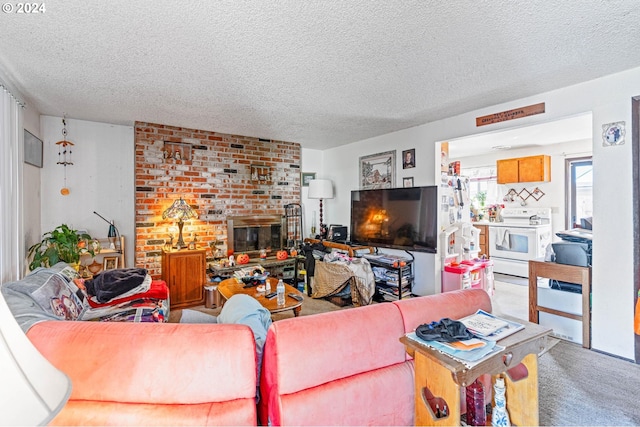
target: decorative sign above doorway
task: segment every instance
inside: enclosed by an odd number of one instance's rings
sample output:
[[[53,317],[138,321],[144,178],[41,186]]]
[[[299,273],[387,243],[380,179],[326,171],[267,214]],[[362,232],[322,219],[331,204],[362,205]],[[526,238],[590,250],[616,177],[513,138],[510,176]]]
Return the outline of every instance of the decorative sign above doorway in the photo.
[[[477,127],[520,118],[533,115],[540,114],[545,112],[545,103],[541,103],[537,104],[500,112],[476,118],[476,125]]]

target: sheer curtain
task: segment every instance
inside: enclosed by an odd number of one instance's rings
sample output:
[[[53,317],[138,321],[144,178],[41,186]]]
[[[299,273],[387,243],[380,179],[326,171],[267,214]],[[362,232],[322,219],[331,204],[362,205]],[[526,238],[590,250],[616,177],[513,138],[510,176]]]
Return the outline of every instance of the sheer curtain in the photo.
[[[7,88],[0,84],[0,243],[0,283],[19,279],[24,269],[24,248],[22,180],[23,174],[23,159],[24,155],[23,146],[23,104],[10,93]]]

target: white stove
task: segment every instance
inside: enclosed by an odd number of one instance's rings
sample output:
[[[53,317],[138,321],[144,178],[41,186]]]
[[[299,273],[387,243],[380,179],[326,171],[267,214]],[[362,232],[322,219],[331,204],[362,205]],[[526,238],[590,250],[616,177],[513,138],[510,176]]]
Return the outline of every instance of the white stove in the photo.
[[[494,272],[506,274],[522,277],[528,277],[528,261],[539,258],[544,258],[547,246],[552,242],[551,213],[551,208],[506,208],[501,211],[502,222],[494,222],[489,224],[489,254],[494,263]]]

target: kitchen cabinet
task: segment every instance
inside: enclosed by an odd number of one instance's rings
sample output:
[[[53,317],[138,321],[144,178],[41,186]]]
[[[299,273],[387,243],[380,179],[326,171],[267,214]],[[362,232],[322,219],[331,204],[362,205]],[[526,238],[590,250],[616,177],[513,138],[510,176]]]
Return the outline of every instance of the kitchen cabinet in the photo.
[[[533,156],[518,158],[505,159],[497,161],[497,183],[502,184],[528,182],[549,182],[551,179],[551,169],[550,156],[546,155]]]
[[[170,292],[170,300],[171,308],[181,308],[204,304],[204,297],[203,286],[206,282],[206,249],[201,249],[191,250],[186,249],[174,251],[163,251],[162,256],[162,278],[168,285]]]
[[[476,228],[480,230],[479,233],[479,248],[478,257],[486,256],[486,258],[489,258],[488,230],[488,225],[481,225],[475,223],[471,224]]]

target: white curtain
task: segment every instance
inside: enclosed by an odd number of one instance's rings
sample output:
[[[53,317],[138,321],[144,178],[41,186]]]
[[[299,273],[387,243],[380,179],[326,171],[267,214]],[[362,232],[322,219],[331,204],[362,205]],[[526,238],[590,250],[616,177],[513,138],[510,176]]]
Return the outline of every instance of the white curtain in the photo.
[[[4,86],[0,85],[0,283],[19,279],[24,269],[24,243],[22,182],[23,178],[23,160],[24,156],[23,143],[23,105]]]

